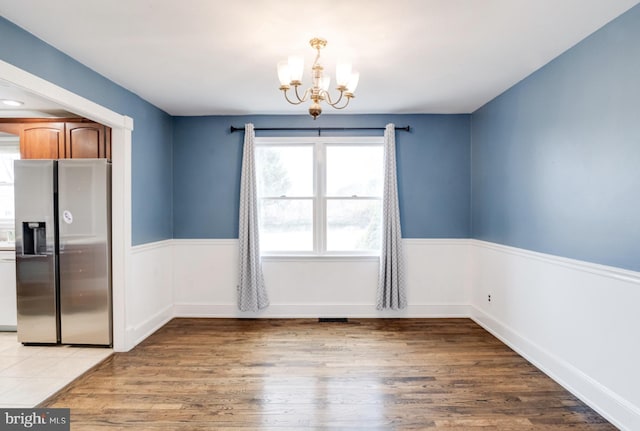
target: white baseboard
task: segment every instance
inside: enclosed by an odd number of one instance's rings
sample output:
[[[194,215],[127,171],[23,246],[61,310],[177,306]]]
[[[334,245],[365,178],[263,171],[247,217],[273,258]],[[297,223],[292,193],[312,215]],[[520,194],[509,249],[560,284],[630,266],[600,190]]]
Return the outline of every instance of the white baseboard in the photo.
[[[403,310],[395,310],[377,311],[374,304],[345,305],[339,304],[277,304],[271,305],[266,309],[256,313],[239,311],[236,304],[193,304],[183,303],[174,305],[173,313],[175,317],[205,317],[228,318],[317,318],[321,317],[336,318],[340,317],[355,318],[458,318],[463,317],[468,318],[470,314],[469,306],[465,304],[434,304],[412,305]]]
[[[126,351],[130,350],[162,327],[174,317],[172,304],[134,327],[127,327],[126,332],[127,347]]]

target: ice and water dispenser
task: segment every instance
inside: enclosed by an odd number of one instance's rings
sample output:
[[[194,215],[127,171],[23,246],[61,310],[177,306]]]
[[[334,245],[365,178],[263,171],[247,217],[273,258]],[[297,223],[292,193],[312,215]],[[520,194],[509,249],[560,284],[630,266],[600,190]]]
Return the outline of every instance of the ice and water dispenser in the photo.
[[[22,222],[22,229],[23,255],[47,255],[46,229],[46,222]]]

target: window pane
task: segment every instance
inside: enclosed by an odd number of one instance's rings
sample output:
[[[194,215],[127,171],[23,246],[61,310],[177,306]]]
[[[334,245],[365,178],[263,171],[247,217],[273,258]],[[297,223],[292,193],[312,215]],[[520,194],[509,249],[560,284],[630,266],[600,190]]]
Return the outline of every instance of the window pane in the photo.
[[[260,245],[262,251],[313,251],[313,201],[309,199],[298,199],[294,200],[282,199],[261,199],[260,204]]]
[[[327,199],[327,251],[356,251],[379,250],[381,242],[381,200],[357,200],[345,199],[339,200]]]
[[[14,190],[13,185],[8,186],[0,184],[0,241],[13,240],[14,220]]]
[[[14,241],[14,185],[13,187],[14,177],[13,162],[20,158],[19,147],[19,137],[14,137],[0,136],[0,241]]]
[[[300,146],[264,146],[258,145],[256,149],[256,167],[258,196],[278,197],[282,196],[293,197],[308,197],[313,196],[313,147],[308,145]]]
[[[327,186],[327,196],[381,196],[383,183],[383,146],[361,146],[329,145],[326,150],[327,158],[326,168]]]

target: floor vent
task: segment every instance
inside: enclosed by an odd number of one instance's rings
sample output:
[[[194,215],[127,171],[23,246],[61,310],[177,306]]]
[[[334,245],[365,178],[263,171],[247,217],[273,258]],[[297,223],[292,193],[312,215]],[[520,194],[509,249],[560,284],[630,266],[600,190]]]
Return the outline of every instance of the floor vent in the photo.
[[[321,323],[348,323],[348,318],[320,318],[317,320]]]

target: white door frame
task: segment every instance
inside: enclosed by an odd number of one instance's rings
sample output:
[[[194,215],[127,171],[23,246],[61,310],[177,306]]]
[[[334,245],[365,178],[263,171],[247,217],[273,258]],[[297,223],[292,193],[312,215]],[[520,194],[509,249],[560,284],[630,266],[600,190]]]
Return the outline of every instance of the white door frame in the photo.
[[[0,59],[0,79],[26,91],[49,100],[73,113],[100,123],[112,128],[112,237],[113,347],[115,351],[126,351],[134,347],[135,340],[128,339],[126,306],[131,286],[131,208],[131,133],[133,129],[133,121],[130,117],[124,116],[5,62]]]

